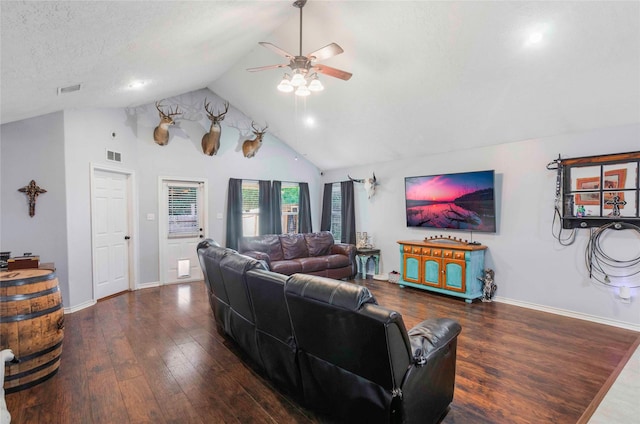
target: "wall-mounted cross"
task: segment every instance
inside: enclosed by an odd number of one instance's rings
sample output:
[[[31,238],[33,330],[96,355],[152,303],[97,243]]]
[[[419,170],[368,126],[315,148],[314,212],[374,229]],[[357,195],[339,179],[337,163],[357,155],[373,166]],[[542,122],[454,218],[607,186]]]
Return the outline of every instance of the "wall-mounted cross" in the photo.
[[[627,202],[623,200],[620,200],[620,198],[618,195],[614,195],[612,199],[605,201],[605,204],[614,206],[613,207],[612,216],[616,216],[614,217],[620,216],[620,206],[623,206],[627,204]]]
[[[38,186],[34,180],[31,180],[28,186],[26,186],[17,190],[26,194],[28,198],[29,208],[29,214],[32,218],[35,214],[35,209],[36,199],[39,194],[48,192],[44,189],[43,189]]]

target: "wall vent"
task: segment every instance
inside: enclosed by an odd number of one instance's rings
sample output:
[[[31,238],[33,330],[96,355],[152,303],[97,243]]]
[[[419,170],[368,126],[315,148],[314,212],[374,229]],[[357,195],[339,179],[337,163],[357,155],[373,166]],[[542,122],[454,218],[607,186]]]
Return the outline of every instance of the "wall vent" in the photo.
[[[65,87],[60,87],[56,90],[58,95],[71,93],[74,92],[79,91],[81,88],[81,84],[77,84]]]
[[[107,160],[117,162],[122,162],[121,154],[122,153],[109,150],[107,150]]]

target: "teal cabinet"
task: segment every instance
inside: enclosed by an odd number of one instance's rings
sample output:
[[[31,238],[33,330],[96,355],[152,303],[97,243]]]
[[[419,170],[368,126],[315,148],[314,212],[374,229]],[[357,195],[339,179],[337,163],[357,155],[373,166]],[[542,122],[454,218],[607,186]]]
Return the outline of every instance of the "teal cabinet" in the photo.
[[[399,241],[401,260],[401,277],[398,283],[402,286],[409,286],[451,295],[463,298],[468,302],[482,297],[482,279],[484,268],[484,259],[486,246],[455,242]]]

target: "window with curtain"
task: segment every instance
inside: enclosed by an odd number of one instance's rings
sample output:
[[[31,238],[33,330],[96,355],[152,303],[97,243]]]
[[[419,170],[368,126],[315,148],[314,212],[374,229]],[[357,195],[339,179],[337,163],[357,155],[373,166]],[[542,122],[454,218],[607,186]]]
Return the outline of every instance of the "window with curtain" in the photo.
[[[259,195],[259,185],[258,181],[246,180],[242,180],[242,236],[256,236],[260,234],[260,218]]]
[[[300,197],[300,185],[297,183],[283,182],[281,186],[281,225],[282,233],[299,233],[299,219]]]
[[[321,230],[331,232],[336,242],[355,244],[355,219],[354,204],[353,181],[345,181],[337,183],[326,183],[324,187],[322,211],[321,224]]]
[[[168,237],[172,238],[190,236],[196,236],[199,234],[198,203],[198,191],[197,187],[174,186],[168,186]]]
[[[334,238],[337,242],[340,242],[342,237],[342,198],[341,183],[333,183],[331,189],[331,209],[330,226],[329,230],[332,234]]]

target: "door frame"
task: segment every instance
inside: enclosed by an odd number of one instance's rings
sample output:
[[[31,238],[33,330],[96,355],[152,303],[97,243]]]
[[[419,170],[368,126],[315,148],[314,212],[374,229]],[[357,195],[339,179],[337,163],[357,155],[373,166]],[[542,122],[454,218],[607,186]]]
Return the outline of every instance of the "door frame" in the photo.
[[[168,222],[166,218],[166,213],[164,209],[164,183],[173,181],[178,182],[195,183],[202,184],[202,201],[203,209],[202,213],[203,229],[203,233],[206,239],[208,232],[208,211],[209,207],[208,200],[208,179],[200,177],[182,177],[158,176],[158,207],[157,211],[158,221],[158,250],[159,254],[158,263],[158,277],[159,285],[164,285],[168,284],[165,277],[165,271],[167,264],[167,252],[164,235],[168,230]]]
[[[138,215],[138,207],[135,177],[135,171],[101,164],[90,163],[90,173],[91,241],[92,273],[92,298],[94,302],[98,300],[96,295],[97,291],[97,284],[95,279],[96,267],[94,251],[95,235],[96,224],[93,211],[96,209],[94,196],[95,192],[95,172],[100,171],[126,175],[127,201],[127,223],[131,237],[129,241],[128,258],[129,290],[136,290],[138,287],[138,271],[139,267],[138,256],[139,243],[137,242],[139,235],[137,221],[133,218]]]

